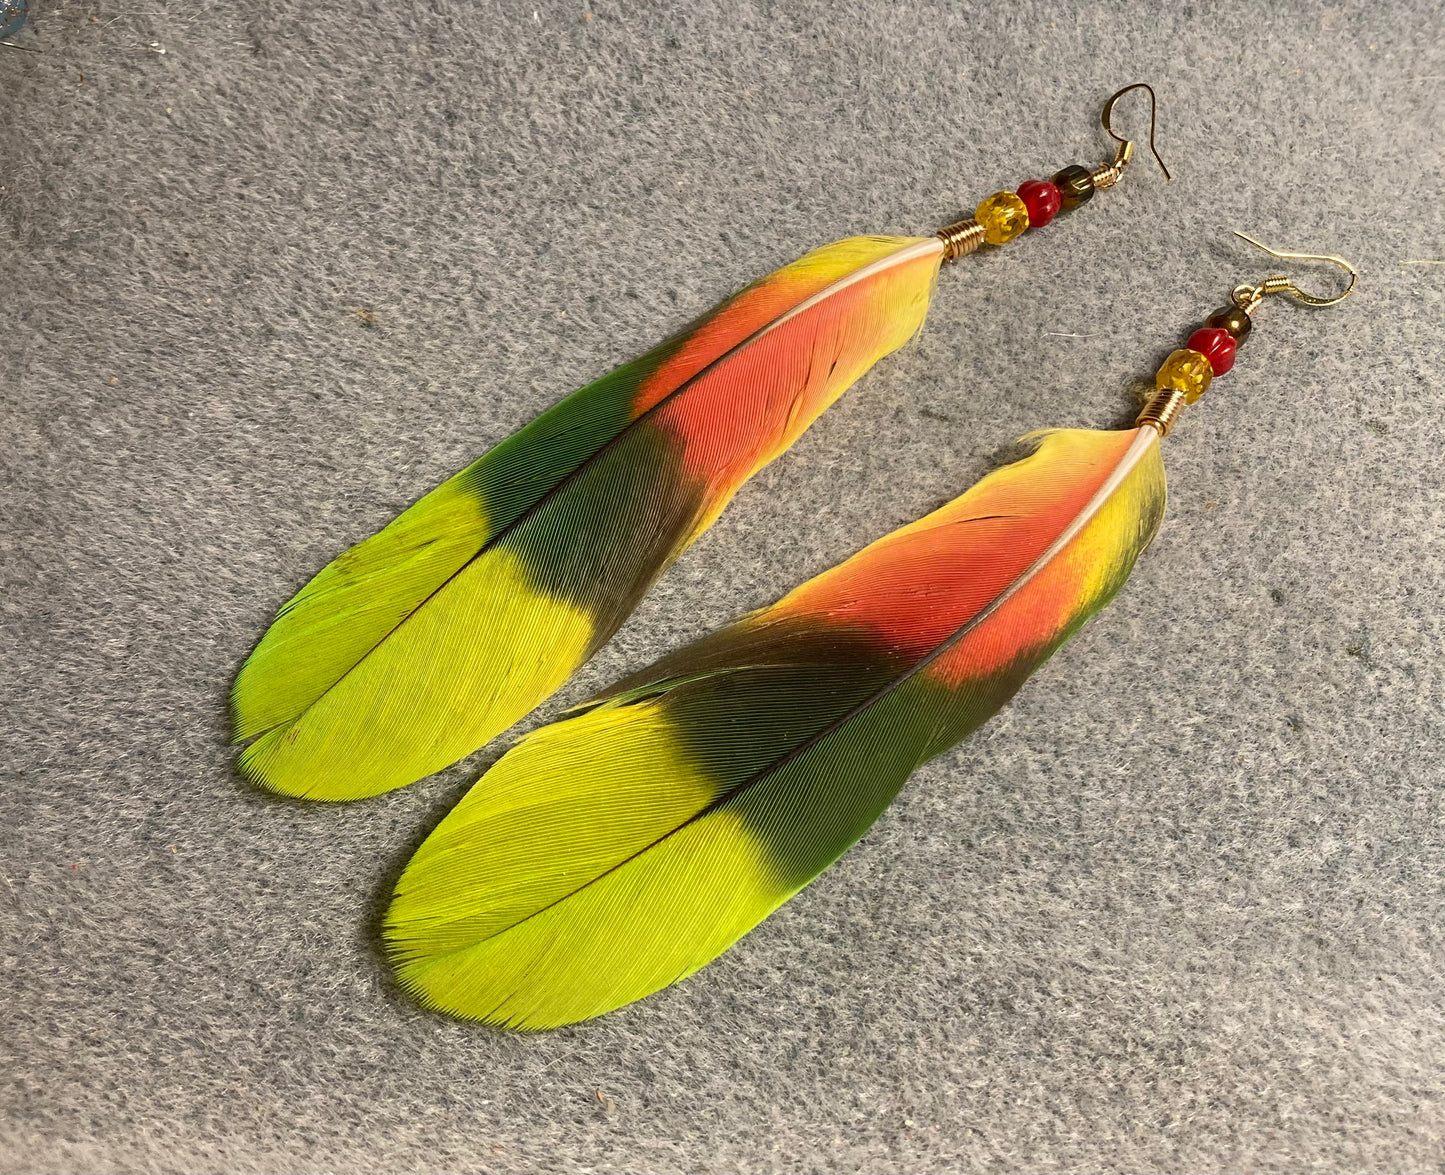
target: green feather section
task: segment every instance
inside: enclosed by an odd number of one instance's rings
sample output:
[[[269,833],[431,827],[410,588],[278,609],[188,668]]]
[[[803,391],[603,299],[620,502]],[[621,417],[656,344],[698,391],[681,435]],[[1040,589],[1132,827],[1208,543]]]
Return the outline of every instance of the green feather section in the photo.
[[[250,742],[237,763],[245,776],[274,791],[317,799],[355,799],[403,786],[475,751],[552,693],[617,628],[658,575],[711,523],[745,479],[782,450],[868,366],[911,336],[923,321],[942,249],[936,239],[852,238],[815,251],[745,290],[646,356],[577,392],[421,501],[384,530],[331,563],[284,607],[239,674],[232,691],[235,738]]]
[[[902,654],[861,624],[839,625],[826,615],[788,612],[788,601],[751,615],[627,680],[580,714],[531,733],[493,767],[417,851],[399,882],[383,931],[400,983],[426,1005],[452,1014],[519,1029],[542,1029],[595,1017],[678,981],[714,958],[829,866],[876,821],[914,769],[985,723],[1039,666],[1120,589],[1158,525],[1165,489],[1156,444],[1096,517],[1060,549],[1088,586],[1063,602],[1063,624],[1014,639],[1019,617],[1035,615],[1021,590],[1015,616],[978,613],[980,673],[943,675],[944,659],[967,651],[972,621],[925,655]]]
[[[309,706],[302,720],[269,732],[249,745],[240,759],[241,771],[276,791],[319,799],[356,798],[404,785],[463,757],[518,720],[540,700],[555,691],[625,617],[701,511],[702,493],[681,478],[665,476],[676,448],[645,421],[580,472],[569,493],[550,497],[514,528],[471,558],[405,618],[399,639],[382,640]],[[567,550],[567,559],[551,557],[557,547]]]
[[[281,610],[237,677],[231,696],[235,740],[243,742],[296,719],[483,548],[496,532],[504,528],[629,423],[636,386],[672,353],[685,337],[680,335],[647,355],[620,368],[569,396],[418,501],[381,531],[346,551],[308,582]]]
[[[533,735],[502,759],[417,853],[399,884],[385,929],[401,983],[428,1005],[458,1015],[523,1029],[547,1028],[599,1015],[675,982],[713,959],[837,859],[876,819],[962,707],[977,726],[1017,685],[1011,680],[990,696],[967,698],[916,676],[829,731],[830,724],[864,702],[892,675],[875,659],[877,672],[760,668],[713,674],[676,685],[660,699],[604,707]],[[779,748],[803,748],[791,757],[779,756]]]

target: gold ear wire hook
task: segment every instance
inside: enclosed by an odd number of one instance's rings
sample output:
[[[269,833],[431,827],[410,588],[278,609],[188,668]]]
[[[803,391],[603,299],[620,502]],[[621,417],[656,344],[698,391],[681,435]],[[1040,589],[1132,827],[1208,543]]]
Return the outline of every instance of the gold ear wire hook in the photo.
[[[1234,235],[1277,259],[1325,262],[1339,266],[1351,275],[1349,285],[1343,292],[1331,298],[1322,298],[1305,293],[1288,277],[1281,275],[1267,278],[1257,287],[1243,285],[1235,289],[1235,301],[1242,309],[1246,306],[1239,300],[1242,292],[1250,307],[1257,306],[1264,295],[1272,293],[1286,293],[1301,303],[1316,307],[1327,307],[1341,302],[1353,292],[1358,279],[1358,273],[1351,263],[1340,256],[1277,251],[1270,248],[1246,234],[1235,230]]]
[[[1132,91],[1142,89],[1149,94],[1151,105],[1151,117],[1149,141],[1150,149],[1168,182],[1172,182],[1172,176],[1157,150],[1155,139],[1157,120],[1157,98],[1151,86],[1145,83],[1134,83],[1118,91],[1108,99],[1101,115],[1101,122],[1107,134],[1120,145],[1116,152],[1115,167],[1122,169],[1132,158],[1134,143],[1114,133],[1111,123],[1114,107],[1119,99]]]

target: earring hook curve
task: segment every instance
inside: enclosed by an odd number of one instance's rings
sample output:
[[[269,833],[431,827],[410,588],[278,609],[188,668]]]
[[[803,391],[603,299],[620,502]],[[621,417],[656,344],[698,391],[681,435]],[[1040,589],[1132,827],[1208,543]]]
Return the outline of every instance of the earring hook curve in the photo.
[[[1118,100],[1125,95],[1135,90],[1144,89],[1149,95],[1151,106],[1151,116],[1149,136],[1149,147],[1168,182],[1172,182],[1172,175],[1158,152],[1155,140],[1157,121],[1157,98],[1150,84],[1140,82],[1129,85],[1114,93],[1105,104],[1101,116],[1101,122],[1106,132],[1115,142],[1119,143],[1122,151],[1132,151],[1132,142],[1118,135],[1112,128],[1111,122],[1113,110]]]
[[[1334,305],[1344,300],[1354,291],[1359,275],[1354,266],[1342,257],[1335,255],[1314,254],[1273,250],[1247,234],[1234,230],[1234,235],[1277,259],[1325,262],[1336,265],[1350,274],[1349,286],[1341,293],[1331,298],[1321,298],[1304,292],[1289,278],[1266,278],[1267,289],[1260,287],[1262,292],[1285,292],[1303,304],[1316,307],[1324,307]]]

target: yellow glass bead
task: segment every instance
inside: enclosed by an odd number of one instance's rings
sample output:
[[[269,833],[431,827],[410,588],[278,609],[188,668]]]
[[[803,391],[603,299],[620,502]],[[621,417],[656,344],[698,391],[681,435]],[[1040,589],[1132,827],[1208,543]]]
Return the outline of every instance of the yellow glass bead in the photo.
[[[1023,233],[1030,225],[1026,204],[1016,193],[1009,191],[1000,191],[988,197],[978,204],[974,217],[984,229],[984,241],[994,246],[1003,245]]]
[[[1212,368],[1206,356],[1192,349],[1179,349],[1170,354],[1156,374],[1156,389],[1175,389],[1185,392],[1186,403],[1193,404],[1202,396],[1209,386],[1213,377]]]

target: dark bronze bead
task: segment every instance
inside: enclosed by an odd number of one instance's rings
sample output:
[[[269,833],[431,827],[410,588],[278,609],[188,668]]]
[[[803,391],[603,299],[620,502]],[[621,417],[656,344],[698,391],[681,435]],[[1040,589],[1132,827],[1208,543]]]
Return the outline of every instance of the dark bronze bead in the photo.
[[[1058,188],[1061,196],[1061,207],[1063,211],[1068,212],[1089,201],[1094,194],[1095,189],[1092,177],[1088,169],[1078,165],[1072,165],[1063,169],[1052,176],[1050,182]]]
[[[1252,322],[1249,315],[1237,306],[1231,305],[1218,309],[1206,322],[1207,327],[1226,330],[1237,343],[1242,344],[1252,329]]]

